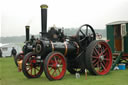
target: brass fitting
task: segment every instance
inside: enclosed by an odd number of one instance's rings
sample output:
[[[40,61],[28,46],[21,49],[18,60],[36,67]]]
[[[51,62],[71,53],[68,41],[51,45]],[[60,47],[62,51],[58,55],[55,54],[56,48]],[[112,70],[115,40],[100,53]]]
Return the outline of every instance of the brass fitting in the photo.
[[[40,6],[42,10],[43,9],[47,9],[49,7],[45,4],[44,4]]]

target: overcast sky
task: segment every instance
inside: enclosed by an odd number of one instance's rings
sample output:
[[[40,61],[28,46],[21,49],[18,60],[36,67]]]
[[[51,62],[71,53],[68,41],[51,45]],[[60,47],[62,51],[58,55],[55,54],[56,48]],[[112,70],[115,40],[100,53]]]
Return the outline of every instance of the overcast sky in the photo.
[[[1,12],[0,23],[1,31],[0,29],[1,36],[16,36],[25,35],[25,25],[30,25],[31,29],[30,30],[31,34],[39,34],[40,30],[41,30],[40,7],[41,4],[47,4],[48,6],[48,27],[52,27],[54,23],[56,26],[57,27],[62,27],[66,28],[79,27],[84,24],[89,24],[93,26],[95,30],[96,29],[105,29],[105,25],[110,22],[123,20],[128,21],[128,0],[1,0],[0,4],[1,8]]]

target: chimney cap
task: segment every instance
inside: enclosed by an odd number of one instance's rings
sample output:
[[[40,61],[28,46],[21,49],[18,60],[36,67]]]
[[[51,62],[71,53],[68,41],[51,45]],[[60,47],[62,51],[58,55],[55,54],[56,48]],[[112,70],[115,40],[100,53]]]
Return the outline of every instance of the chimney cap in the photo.
[[[48,5],[44,4],[43,3],[40,7],[43,9],[47,9],[48,7]]]
[[[30,26],[28,25],[25,26],[28,30]]]

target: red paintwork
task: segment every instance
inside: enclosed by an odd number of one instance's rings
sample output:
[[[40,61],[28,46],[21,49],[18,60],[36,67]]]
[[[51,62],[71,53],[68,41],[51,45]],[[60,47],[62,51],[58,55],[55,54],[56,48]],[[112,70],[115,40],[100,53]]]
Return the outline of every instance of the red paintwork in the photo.
[[[40,64],[39,67],[37,64],[34,68],[34,64],[36,63],[36,58],[35,60],[36,56],[34,58],[32,54],[32,56],[27,56],[27,59],[25,63],[26,67],[26,70],[29,75],[34,78],[35,76],[40,74],[42,66],[41,68]]]
[[[48,73],[52,79],[56,80],[61,79],[64,75],[66,71],[66,61],[65,61],[63,56],[59,54],[54,54],[51,56],[50,57],[48,61],[47,68]],[[57,67],[57,65],[60,65],[60,67]]]

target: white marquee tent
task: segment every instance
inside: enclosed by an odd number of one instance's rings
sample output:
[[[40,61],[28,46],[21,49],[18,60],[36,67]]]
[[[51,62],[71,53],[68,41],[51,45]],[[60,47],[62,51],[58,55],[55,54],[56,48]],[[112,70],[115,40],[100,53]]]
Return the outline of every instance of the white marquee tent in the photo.
[[[4,44],[0,43],[0,48],[2,52],[2,56],[5,57],[12,55],[11,54],[12,47],[14,47],[16,50],[18,54],[21,50],[21,46],[20,46],[16,44],[11,44],[13,43],[9,44]]]

